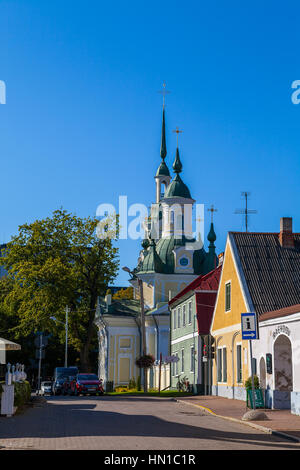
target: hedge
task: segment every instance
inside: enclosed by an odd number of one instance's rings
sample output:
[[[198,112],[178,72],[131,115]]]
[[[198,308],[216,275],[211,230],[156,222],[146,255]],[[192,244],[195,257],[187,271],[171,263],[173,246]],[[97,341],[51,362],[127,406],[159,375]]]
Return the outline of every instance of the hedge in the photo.
[[[19,407],[30,401],[31,395],[31,387],[28,381],[23,381],[25,382],[15,382],[14,385],[14,406]]]

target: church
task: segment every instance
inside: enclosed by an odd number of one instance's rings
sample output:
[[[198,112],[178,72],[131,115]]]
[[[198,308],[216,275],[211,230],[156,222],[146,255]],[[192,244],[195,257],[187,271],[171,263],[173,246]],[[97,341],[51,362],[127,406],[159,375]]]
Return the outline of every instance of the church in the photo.
[[[172,179],[166,160],[167,155],[165,117],[165,106],[163,102],[160,156],[160,163],[154,177],[156,198],[151,207],[151,214],[147,219],[144,226],[145,234],[136,267],[132,271],[132,276],[129,282],[134,286],[134,299],[130,301],[116,301],[99,299],[95,322],[98,328],[99,350],[99,375],[105,382],[113,382],[114,386],[127,385],[131,379],[137,379],[140,372],[134,362],[141,354],[141,333],[138,279],[142,280],[145,311],[146,343],[147,351],[158,361],[161,353],[163,358],[170,354],[169,340],[170,324],[168,301],[200,275],[212,271],[218,264],[214,243],[216,238],[212,222],[208,236],[209,245],[208,252],[205,250],[200,236],[193,237],[193,209],[196,201],[192,197],[190,190],[181,177],[183,167],[180,157],[178,142],[178,135],[180,131],[176,128],[177,138],[177,147],[173,167],[174,174]]]

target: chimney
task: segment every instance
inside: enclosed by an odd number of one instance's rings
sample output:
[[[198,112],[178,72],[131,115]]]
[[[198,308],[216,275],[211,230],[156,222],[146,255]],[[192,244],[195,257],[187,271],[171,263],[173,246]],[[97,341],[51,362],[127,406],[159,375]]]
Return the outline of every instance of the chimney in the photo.
[[[223,252],[219,254],[218,257],[218,266],[222,265],[223,264],[224,256],[224,252]]]
[[[279,241],[282,247],[287,248],[293,248],[294,246],[294,239],[292,229],[292,218],[290,217],[284,217],[280,219],[280,226]]]

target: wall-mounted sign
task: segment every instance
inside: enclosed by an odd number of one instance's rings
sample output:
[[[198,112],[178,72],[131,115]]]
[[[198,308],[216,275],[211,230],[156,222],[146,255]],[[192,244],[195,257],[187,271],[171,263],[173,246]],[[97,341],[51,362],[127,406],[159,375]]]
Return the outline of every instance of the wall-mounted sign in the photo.
[[[273,333],[273,339],[274,339],[279,335],[282,333],[286,334],[286,335],[290,336],[291,332],[289,328],[285,325],[281,325],[276,328],[276,329]]]

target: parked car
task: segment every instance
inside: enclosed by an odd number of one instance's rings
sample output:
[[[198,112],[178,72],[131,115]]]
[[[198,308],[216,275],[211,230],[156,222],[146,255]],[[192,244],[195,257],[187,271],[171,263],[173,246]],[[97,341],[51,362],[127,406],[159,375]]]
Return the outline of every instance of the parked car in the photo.
[[[84,395],[88,394],[93,395],[103,395],[104,391],[102,383],[102,380],[98,378],[97,374],[85,373],[81,373],[76,376],[76,378],[70,383],[69,392],[72,395]]]
[[[64,385],[64,383],[68,380],[68,376],[63,375],[59,375],[54,381],[52,385],[52,389],[53,395],[58,395],[63,393]]]
[[[51,395],[53,394],[52,387],[52,382],[48,381],[43,381],[41,384],[40,394],[42,395],[46,395],[47,394]]]

